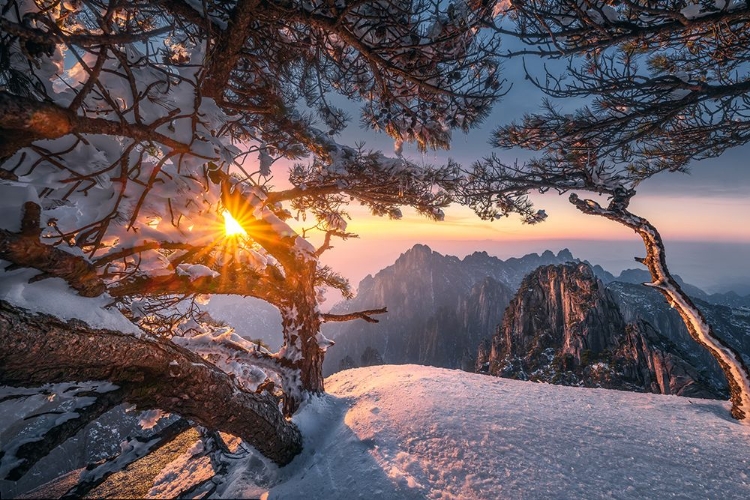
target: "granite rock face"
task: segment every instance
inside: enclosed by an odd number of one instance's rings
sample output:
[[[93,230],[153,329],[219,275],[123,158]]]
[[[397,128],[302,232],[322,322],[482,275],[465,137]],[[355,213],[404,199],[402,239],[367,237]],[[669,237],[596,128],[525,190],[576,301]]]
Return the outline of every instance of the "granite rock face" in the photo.
[[[617,364],[617,369],[624,381],[630,381],[647,392],[697,397],[723,397],[723,392],[712,388],[709,381],[697,369],[681,356],[675,345],[659,333],[648,322],[640,321],[634,324],[627,324],[625,339],[614,353],[613,358]]]
[[[538,363],[548,348],[558,348],[563,356],[569,355],[580,360],[584,351],[601,352],[613,345],[624,330],[624,322],[616,305],[587,264],[576,265],[548,266],[540,267],[525,279],[506,312],[500,331],[493,344],[493,352],[498,360],[510,355],[522,354],[524,359],[531,365]]]
[[[572,264],[542,266],[525,278],[504,314],[503,321],[491,341],[489,348],[480,346],[477,356],[477,369],[491,375],[569,385],[609,388],[700,397],[723,397],[722,391],[698,367],[694,366],[673,342],[644,320],[626,321],[614,296],[596,276],[588,264]]]

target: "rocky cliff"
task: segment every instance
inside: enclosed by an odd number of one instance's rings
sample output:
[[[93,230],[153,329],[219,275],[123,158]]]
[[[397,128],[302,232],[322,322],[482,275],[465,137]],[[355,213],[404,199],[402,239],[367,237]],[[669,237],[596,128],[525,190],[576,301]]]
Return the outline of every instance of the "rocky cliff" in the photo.
[[[715,359],[691,338],[679,314],[667,304],[662,295],[652,288],[637,284],[616,281],[606,285],[617,303],[626,322],[646,321],[671,342],[677,346],[689,362],[694,366],[701,367],[704,374],[715,387],[725,387],[726,382],[723,373]],[[716,333],[734,348],[745,356],[745,361],[750,363],[750,334],[750,308],[741,305],[734,307],[713,303],[694,297],[695,303],[701,310]],[[717,296],[713,295],[706,300],[711,300]]]
[[[327,375],[360,359],[366,348],[372,347],[381,355],[384,362],[392,364],[415,363],[450,368],[461,368],[473,370],[477,348],[482,339],[490,337],[501,320],[503,312],[524,276],[540,265],[573,261],[573,256],[565,249],[556,255],[548,251],[541,255],[533,254],[504,261],[482,252],[477,252],[462,259],[452,256],[444,256],[423,245],[416,245],[399,257],[394,264],[382,270],[374,276],[368,276],[359,284],[357,297],[335,309],[334,312],[348,312],[386,306],[388,313],[379,317],[381,323],[371,324],[357,321],[348,323],[324,325],[324,334],[337,343],[328,351],[324,371]]]
[[[691,361],[676,344],[645,320],[633,317],[633,322],[626,321],[614,296],[597,277],[587,263],[542,266],[525,278],[506,311],[501,325],[489,344],[480,347],[477,358],[478,369],[493,375],[571,385],[611,388],[701,397],[722,397],[721,385]]]

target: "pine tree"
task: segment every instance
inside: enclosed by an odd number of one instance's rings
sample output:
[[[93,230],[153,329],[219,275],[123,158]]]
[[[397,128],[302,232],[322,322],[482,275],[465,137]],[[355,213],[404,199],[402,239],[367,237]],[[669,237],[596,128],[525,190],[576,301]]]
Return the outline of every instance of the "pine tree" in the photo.
[[[36,279],[61,278],[82,296],[93,297],[107,292],[121,311],[157,340],[117,336],[113,332],[78,336],[76,353],[61,347],[44,355],[61,367],[53,375],[11,345],[33,345],[52,331],[6,303],[1,310],[6,330],[2,345],[0,383],[18,385],[93,376],[124,384],[120,398],[181,414],[207,427],[236,433],[284,464],[299,450],[300,436],[293,425],[279,416],[275,401],[255,392],[254,370],[223,373],[238,362],[258,368],[281,381],[286,415],[293,413],[308,394],[323,392],[322,361],[330,342],[320,334],[321,322],[372,318],[383,309],[338,316],[318,311],[318,288],[329,285],[348,293],[347,282],[317,261],[335,237],[348,238],[346,205],[356,200],[377,215],[399,218],[401,206],[410,206],[430,218],[439,220],[451,197],[436,185],[454,174],[454,167],[421,167],[400,156],[401,143],[412,140],[422,149],[448,147],[453,129],[467,130],[480,122],[503,91],[497,63],[498,40],[484,34],[492,15],[492,2],[443,3],[431,1],[305,1],[209,0],[201,3],[173,0],[155,2],[11,0],[3,3],[0,18],[0,193],[24,192],[25,199],[4,215],[0,232],[0,257],[15,267],[38,269]],[[199,303],[203,295],[226,293],[258,297],[281,311],[284,343],[279,353],[270,352],[201,317]],[[350,117],[333,103],[335,94],[361,104],[362,125],[391,135],[398,146],[395,158],[335,142]],[[223,419],[213,414],[208,404],[185,407],[169,387],[181,387],[196,400],[219,398],[232,388],[241,392]],[[106,347],[131,350],[128,365],[105,370],[95,354]],[[148,363],[150,352],[166,349],[181,368],[188,361],[204,367],[199,378],[193,368],[177,374],[157,356]],[[287,183],[272,184],[279,158],[292,163]],[[300,234],[287,223],[292,215],[311,222]],[[323,244],[316,248],[304,237],[315,231],[323,232]],[[130,371],[144,370],[150,379],[127,382]],[[77,333],[76,326],[55,323],[59,335]],[[61,363],[65,356],[74,356],[76,363]],[[13,330],[10,325],[37,325]]]

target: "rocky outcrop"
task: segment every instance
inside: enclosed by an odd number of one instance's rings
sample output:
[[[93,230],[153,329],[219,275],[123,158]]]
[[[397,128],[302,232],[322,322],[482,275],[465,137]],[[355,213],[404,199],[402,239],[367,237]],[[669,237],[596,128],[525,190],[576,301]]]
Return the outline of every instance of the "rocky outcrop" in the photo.
[[[587,264],[568,265],[540,267],[523,281],[517,294],[506,311],[500,331],[493,341],[492,351],[494,359],[498,360],[521,354],[529,366],[537,365],[546,356],[544,352],[549,348],[559,348],[561,355],[580,359],[585,351],[600,352],[613,345],[624,330],[624,323],[615,304]]]
[[[722,397],[721,391],[710,389],[710,385],[704,376],[680,355],[676,346],[659,333],[647,322],[640,321],[636,323],[627,325],[624,339],[612,355],[613,367],[609,372],[622,378],[622,383],[632,383],[637,387],[641,387],[647,392],[698,397]]]
[[[479,349],[477,357],[480,370],[492,375],[570,385],[611,388],[700,397],[720,397],[722,391],[709,381],[704,374],[687,360],[676,345],[645,321],[626,322],[615,299],[587,264],[568,264],[541,267],[526,277],[506,311],[501,325],[492,339],[490,349]]]
[[[368,347],[376,350],[387,364],[415,363],[474,371],[492,372],[497,375],[561,383],[685,395],[725,395],[726,381],[714,358],[690,338],[678,314],[670,308],[661,295],[644,285],[617,281],[621,279],[637,283],[649,280],[642,272],[626,271],[618,279],[598,266],[581,265],[566,249],[556,254],[549,251],[503,261],[480,251],[461,259],[440,254],[421,244],[402,254],[394,264],[361,281],[357,297],[332,311],[341,313],[387,306],[388,313],[378,317],[380,324],[353,322],[324,325],[324,334],[337,342],[327,353],[324,374],[359,365]],[[697,301],[719,336],[742,353],[750,353],[750,314],[746,308],[731,308]],[[504,319],[505,309],[513,301]]]
[[[378,317],[380,324],[357,322],[324,325],[324,334],[337,342],[327,353],[324,372],[330,374],[346,364],[341,362],[348,356],[351,360],[359,360],[365,349],[370,346],[380,352],[384,361],[390,364],[415,363],[448,368],[461,368],[473,371],[477,348],[482,339],[491,337],[506,307],[523,276],[541,264],[562,263],[575,260],[568,250],[563,250],[556,255],[549,251],[541,255],[533,254],[504,261],[482,252],[476,252],[462,259],[452,256],[444,256],[423,245],[417,245],[401,255],[394,264],[382,270],[374,276],[368,276],[359,284],[357,297],[332,311],[341,313],[387,306],[388,313]]]
[[[607,287],[617,303],[626,322],[633,323],[640,321],[648,322],[657,331],[677,347],[687,361],[693,366],[700,367],[703,377],[707,379],[712,386],[722,390],[726,390],[726,380],[722,371],[714,357],[692,339],[678,313],[670,307],[659,293],[647,286],[620,282],[612,282]],[[714,304],[698,299],[694,299],[717,335],[729,344],[732,348],[745,355],[746,360],[750,362],[750,334],[750,307],[729,307],[724,305]]]

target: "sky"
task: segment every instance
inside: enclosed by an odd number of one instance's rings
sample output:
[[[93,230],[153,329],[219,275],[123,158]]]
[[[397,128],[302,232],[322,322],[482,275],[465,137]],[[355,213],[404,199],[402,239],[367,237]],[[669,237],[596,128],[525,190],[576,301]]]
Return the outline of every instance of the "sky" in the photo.
[[[527,253],[569,248],[576,257],[598,264],[616,275],[623,269],[640,267],[633,257],[645,255],[642,241],[632,230],[606,219],[582,214],[569,204],[566,196],[548,194],[532,196],[535,205],[546,210],[549,216],[544,223],[527,226],[514,216],[495,221],[482,221],[468,208],[456,206],[448,207],[444,222],[432,222],[406,209],[402,220],[394,221],[372,216],[359,207],[351,207],[352,218],[348,230],[360,235],[360,239],[335,242],[334,249],[323,255],[323,261],[350,279],[355,286],[362,278],[391,264],[398,256],[416,243],[426,244],[440,253],[462,257],[475,251],[484,251],[501,258],[521,256]],[[643,184],[631,205],[631,211],[647,219],[658,228],[665,242],[670,269],[687,281],[710,291],[723,291],[735,284],[750,284],[750,195],[750,179],[733,152],[720,159],[697,165],[692,174],[664,174]]]
[[[348,230],[360,235],[360,239],[335,242],[336,248],[323,255],[323,261],[351,280],[354,287],[363,278],[392,263],[398,256],[416,243],[423,243],[442,253],[462,257],[475,251],[485,251],[502,259],[531,253],[569,248],[576,257],[598,264],[616,275],[623,269],[640,267],[633,258],[644,255],[642,241],[633,231],[612,221],[580,213],[567,201],[567,197],[550,193],[531,195],[535,205],[546,210],[549,217],[545,222],[533,226],[523,224],[514,216],[495,221],[481,221],[468,207],[450,206],[443,222],[430,221],[407,209],[402,220],[394,221],[369,215],[362,207],[352,206]],[[730,151],[718,158],[695,163],[689,174],[663,173],[642,183],[630,207],[632,212],[646,218],[658,228],[665,242],[670,269],[691,283],[710,291],[725,291],[737,284],[750,285],[750,169],[745,168],[745,160],[750,154],[750,146]],[[500,102],[485,126],[469,134],[456,136],[451,151],[420,154],[413,148],[404,148],[411,159],[436,164],[449,157],[465,165],[494,150],[486,143],[493,127],[501,122],[504,102]],[[367,141],[367,146],[387,152],[393,148],[391,138],[371,131],[347,130],[341,142],[354,143],[348,136]],[[509,161],[517,159],[511,152],[494,151]],[[505,98],[505,102],[523,100],[512,94]]]
[[[403,220],[395,221],[373,217],[359,207],[351,207],[352,220],[347,230],[360,234],[360,239],[337,243],[337,247],[323,256],[323,261],[349,278],[354,286],[364,277],[392,263],[401,253],[417,243],[427,244],[437,251],[462,257],[475,251],[484,251],[502,258],[520,256],[526,253],[569,248],[575,256],[600,265],[616,275],[623,269],[639,267],[633,258],[644,255],[643,244],[633,231],[606,219],[584,215],[567,202],[567,196],[552,194],[531,196],[535,205],[546,210],[549,217],[544,223],[531,226],[522,224],[515,217],[484,223],[466,207],[450,207],[443,222],[431,222],[405,209]],[[690,173],[662,173],[642,183],[630,206],[632,212],[647,219],[658,228],[665,242],[671,271],[691,283],[710,291],[722,291],[738,283],[750,286],[750,170],[746,166],[750,151],[749,145],[726,152],[721,157],[693,163]],[[455,132],[450,150],[419,153],[414,145],[405,145],[404,154],[414,162],[439,165],[451,158],[465,166],[494,152],[508,163],[527,160],[533,153],[521,150],[503,151],[488,144],[493,129],[538,109],[544,95],[524,79],[522,60],[506,61],[503,66],[504,76],[513,84],[508,94],[499,102],[481,126],[466,134]],[[350,145],[364,141],[367,148],[381,150],[387,154],[393,151],[393,140],[386,135],[359,127],[357,107],[345,101],[338,101],[352,116],[351,124],[338,138],[338,142]],[[525,62],[532,73],[543,75],[541,65],[534,59]],[[575,102],[557,102],[562,107],[575,107]]]

